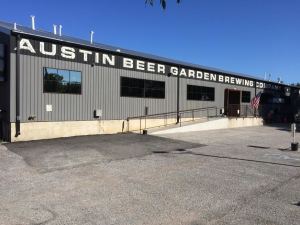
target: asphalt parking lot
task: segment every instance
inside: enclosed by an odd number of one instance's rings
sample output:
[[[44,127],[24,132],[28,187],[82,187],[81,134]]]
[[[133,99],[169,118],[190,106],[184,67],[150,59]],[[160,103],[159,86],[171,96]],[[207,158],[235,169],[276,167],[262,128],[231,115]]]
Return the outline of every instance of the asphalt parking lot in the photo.
[[[291,141],[291,135],[286,129],[279,127],[254,127],[226,130],[208,131],[174,134],[159,136],[128,134],[108,135],[70,138],[9,144],[0,145],[0,225],[23,224],[30,225],[45,224],[49,225],[64,224],[92,225],[96,224],[115,225],[168,224],[173,225],[232,224],[240,225],[267,224],[277,225],[281,224],[292,225],[300,224],[300,165],[300,152],[292,152],[288,149]],[[300,141],[300,134],[297,132],[297,140]]]

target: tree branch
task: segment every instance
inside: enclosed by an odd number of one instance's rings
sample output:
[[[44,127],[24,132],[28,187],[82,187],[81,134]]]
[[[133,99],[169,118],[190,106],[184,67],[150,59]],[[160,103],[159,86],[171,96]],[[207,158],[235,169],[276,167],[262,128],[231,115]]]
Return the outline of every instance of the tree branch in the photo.
[[[160,4],[164,10],[166,9],[167,5],[167,0],[160,0]],[[150,4],[152,7],[154,5],[154,1],[156,0],[145,0],[145,4]],[[181,0],[176,0],[176,1],[178,4],[181,3]]]

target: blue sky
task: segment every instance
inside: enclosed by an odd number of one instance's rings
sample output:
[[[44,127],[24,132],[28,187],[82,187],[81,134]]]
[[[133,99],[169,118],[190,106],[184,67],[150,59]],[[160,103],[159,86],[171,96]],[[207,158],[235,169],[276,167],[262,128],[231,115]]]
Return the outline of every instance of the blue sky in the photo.
[[[199,0],[182,0],[181,4],[177,5],[174,0],[168,0],[167,10],[163,11],[159,5],[159,0],[154,7],[144,5],[146,0],[87,0],[83,1],[59,0],[44,1],[38,0],[2,1],[0,19],[1,20],[30,26],[30,15],[36,15],[36,28],[51,31],[53,24],[63,24],[63,34],[88,39],[90,30],[95,30],[94,38],[96,42],[113,45],[125,48],[221,69],[243,73],[263,78],[266,73],[271,75],[271,79],[276,81],[279,76],[285,83],[300,82],[300,0]]]

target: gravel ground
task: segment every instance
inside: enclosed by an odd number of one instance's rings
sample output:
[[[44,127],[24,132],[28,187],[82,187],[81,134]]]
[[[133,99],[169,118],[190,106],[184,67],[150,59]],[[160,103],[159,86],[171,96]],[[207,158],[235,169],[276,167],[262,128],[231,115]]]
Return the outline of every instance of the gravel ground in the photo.
[[[117,225],[165,224],[169,225],[234,224],[238,225],[269,224],[300,225],[300,206],[296,206],[300,201],[300,152],[292,152],[288,150],[291,139],[290,133],[280,127],[253,127],[235,129],[175,134],[160,136],[145,136],[133,134],[93,136],[8,144],[0,145],[0,224],[33,225],[75,224],[82,225]],[[300,141],[299,132],[296,139]]]

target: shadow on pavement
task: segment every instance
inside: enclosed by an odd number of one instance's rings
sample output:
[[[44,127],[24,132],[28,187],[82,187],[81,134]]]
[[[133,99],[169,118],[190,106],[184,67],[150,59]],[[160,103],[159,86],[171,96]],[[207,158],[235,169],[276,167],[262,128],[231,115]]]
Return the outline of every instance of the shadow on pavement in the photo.
[[[291,132],[291,123],[265,123],[264,126],[269,127],[276,128],[277,130]]]
[[[300,168],[300,166],[296,165],[281,163],[271,162],[258,160],[246,159],[233,157],[221,156],[205,154],[200,153],[196,153],[188,151],[184,152],[180,154],[191,154],[191,155],[207,157],[223,159],[233,160],[244,161],[258,163],[273,165],[287,166],[290,167]]]
[[[266,149],[270,149],[270,147],[264,146],[248,145],[247,147],[255,148]]]
[[[29,142],[9,143],[4,145],[11,151],[21,156],[27,164],[35,168],[41,172],[46,172],[68,168],[72,168],[101,161],[108,161],[128,159],[141,157],[152,154],[156,151],[160,151],[169,152],[178,149],[183,149],[200,147],[203,145],[160,137],[144,135],[130,133],[128,134],[104,135],[87,136],[34,141]]]

